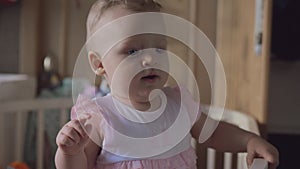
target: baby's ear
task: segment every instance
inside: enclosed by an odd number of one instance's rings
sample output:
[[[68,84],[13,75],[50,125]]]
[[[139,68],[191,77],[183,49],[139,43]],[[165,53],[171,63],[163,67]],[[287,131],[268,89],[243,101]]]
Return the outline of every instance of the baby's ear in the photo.
[[[95,73],[96,75],[101,76],[105,73],[104,66],[103,68],[102,61],[101,62],[100,57],[96,52],[92,51],[91,50],[88,54],[89,62],[92,69]]]

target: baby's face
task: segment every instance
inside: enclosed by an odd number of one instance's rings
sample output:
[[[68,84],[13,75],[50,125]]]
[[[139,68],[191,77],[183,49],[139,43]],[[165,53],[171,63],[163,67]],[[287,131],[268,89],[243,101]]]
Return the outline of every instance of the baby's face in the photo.
[[[120,98],[127,98],[134,99],[136,101],[148,101],[149,94],[154,89],[159,89],[164,86],[168,78],[168,60],[166,51],[167,41],[165,37],[161,35],[147,34],[133,36],[121,41],[116,45],[111,48],[101,60],[105,71],[105,76],[112,89],[112,94]],[[133,13],[130,11],[119,7],[115,7],[105,12],[100,21],[101,25],[108,23],[118,18]],[[124,28],[119,31],[126,31]],[[137,23],[133,23],[132,26]]]
[[[158,35],[140,35],[128,38],[122,41],[112,48],[104,58],[102,61],[102,63],[106,73],[106,77],[110,84],[112,88],[113,94],[123,97],[129,94],[131,98],[147,100],[150,92],[154,89],[159,89],[163,87],[167,80],[168,76],[167,72],[168,66],[168,60],[166,52],[165,53],[167,43],[165,38]]]

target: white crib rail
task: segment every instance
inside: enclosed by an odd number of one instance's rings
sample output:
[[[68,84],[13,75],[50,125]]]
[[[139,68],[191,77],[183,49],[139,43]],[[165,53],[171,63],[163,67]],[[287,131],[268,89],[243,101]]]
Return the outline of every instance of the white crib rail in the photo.
[[[42,99],[24,100],[4,102],[0,103],[0,168],[5,168],[7,164],[5,164],[4,158],[6,154],[5,153],[7,149],[7,145],[4,145],[5,132],[14,132],[12,131],[5,131],[4,120],[4,115],[7,113],[16,113],[17,118],[16,125],[16,145],[14,155],[15,160],[22,161],[23,159],[24,132],[24,118],[27,112],[32,111],[37,111],[37,150],[36,169],[43,169],[44,157],[43,159],[44,147],[44,114],[45,110],[52,109],[58,109],[61,111],[60,118],[60,124],[63,125],[67,120],[67,111],[73,104],[72,98],[56,98],[54,99]]]

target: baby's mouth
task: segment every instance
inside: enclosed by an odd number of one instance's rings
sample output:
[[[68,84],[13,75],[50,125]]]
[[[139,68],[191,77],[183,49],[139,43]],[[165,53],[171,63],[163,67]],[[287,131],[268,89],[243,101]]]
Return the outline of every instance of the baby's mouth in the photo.
[[[144,76],[140,79],[147,82],[154,82],[160,77],[157,75],[146,75],[148,76]]]
[[[148,76],[144,76],[141,78],[142,80],[153,79],[158,78],[160,76],[154,75],[146,75]]]

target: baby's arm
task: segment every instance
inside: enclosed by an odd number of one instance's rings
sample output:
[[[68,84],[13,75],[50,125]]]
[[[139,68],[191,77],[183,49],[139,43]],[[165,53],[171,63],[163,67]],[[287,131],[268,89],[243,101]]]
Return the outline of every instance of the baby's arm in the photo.
[[[225,122],[220,122],[211,137],[203,143],[205,146],[214,148],[219,151],[236,152],[248,152],[247,161],[248,165],[252,164],[253,159],[258,157],[262,157],[267,160],[270,164],[269,169],[275,169],[279,162],[278,157],[278,152],[276,148],[258,136],[254,134],[247,131],[241,129],[236,126],[229,124]],[[197,140],[199,139],[201,129],[202,129],[205,121],[208,117],[202,112],[200,119],[196,122],[191,131],[192,136]],[[216,122],[212,119],[209,119],[212,123]]]
[[[90,118],[89,114],[87,118],[77,120],[77,119],[72,120],[65,125],[59,132],[56,140],[58,147],[55,158],[55,161],[57,169],[91,169],[94,167],[97,155],[100,149],[96,144],[91,141],[88,135],[80,124],[84,124],[85,121]]]

